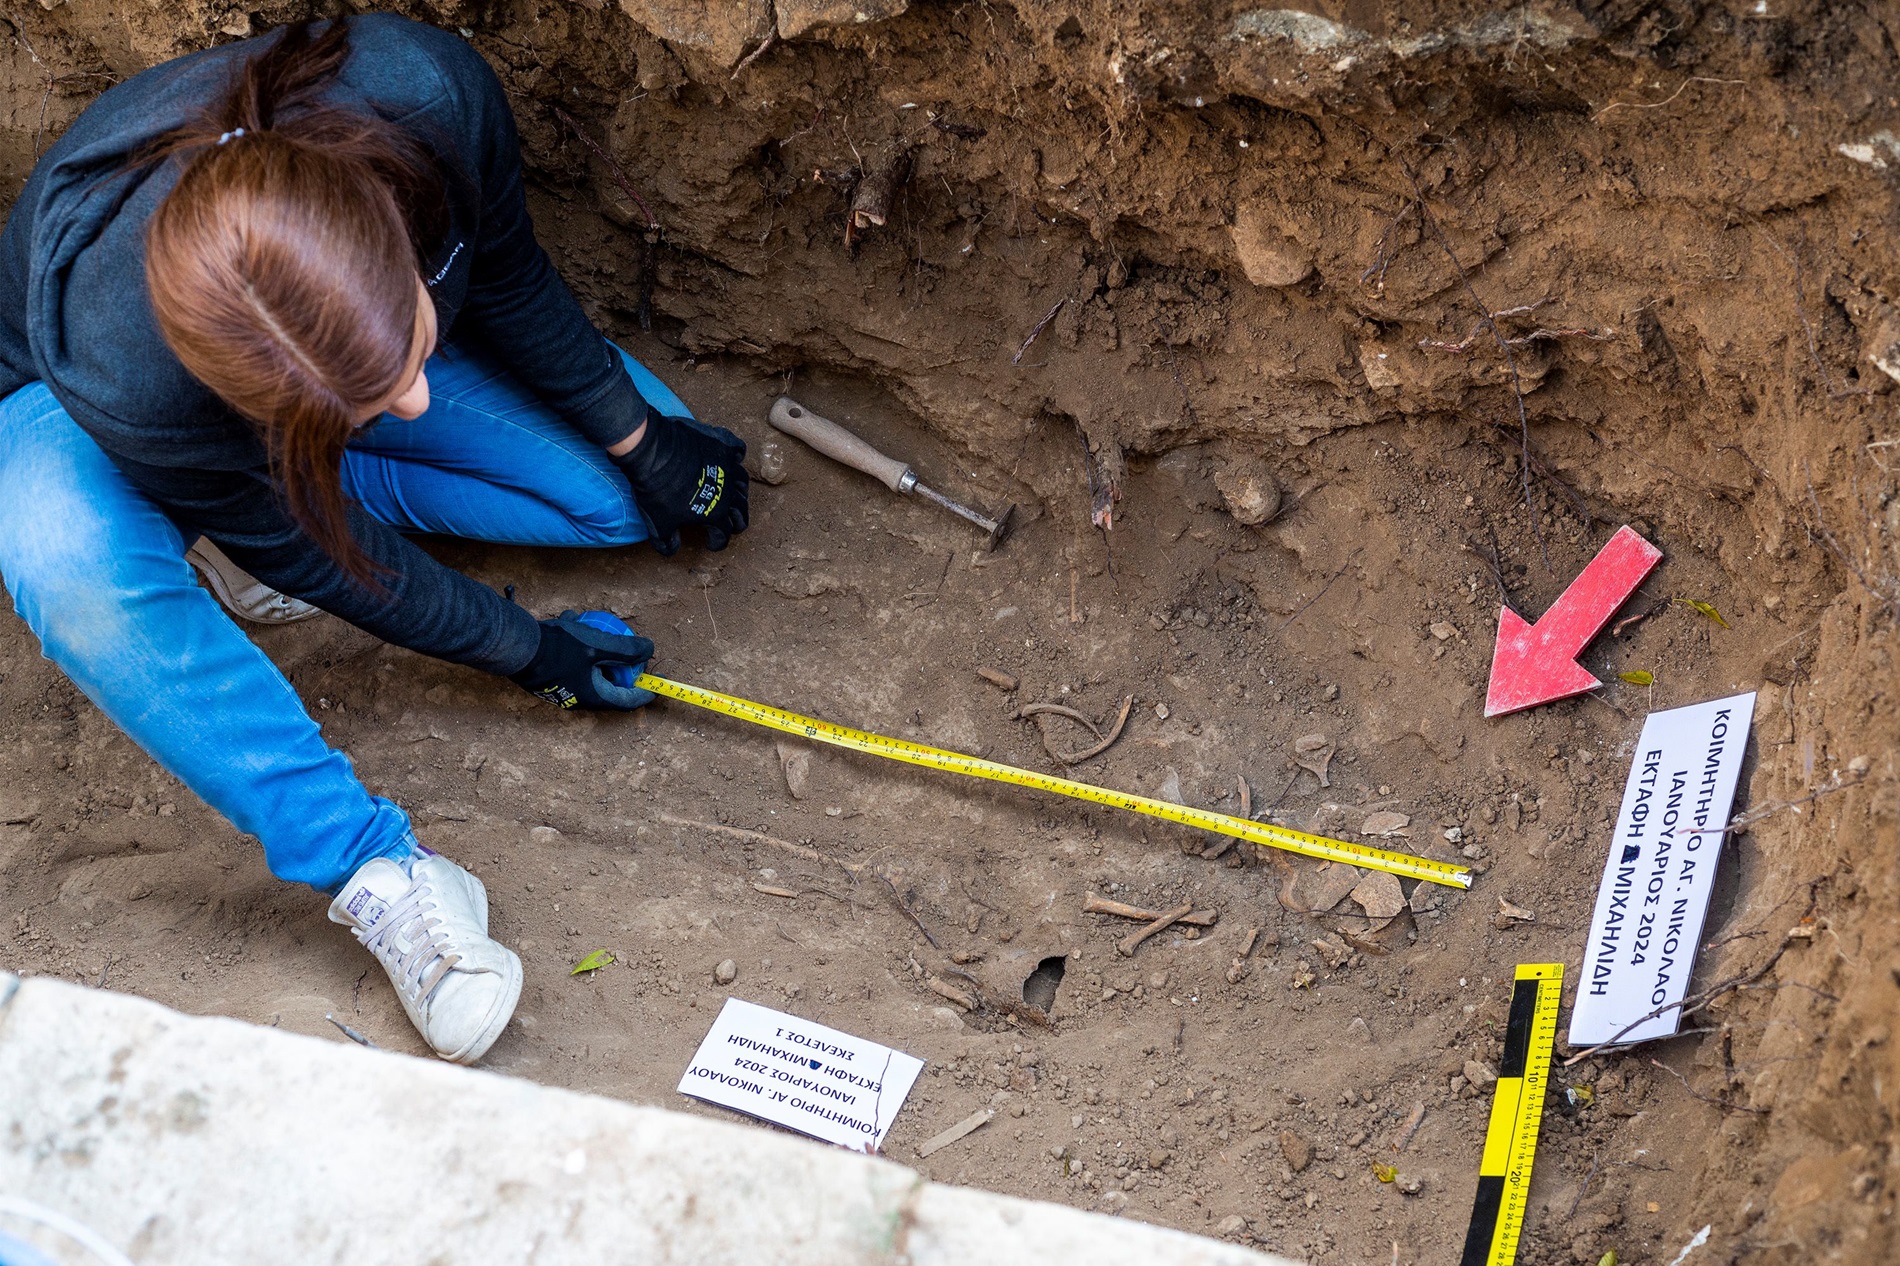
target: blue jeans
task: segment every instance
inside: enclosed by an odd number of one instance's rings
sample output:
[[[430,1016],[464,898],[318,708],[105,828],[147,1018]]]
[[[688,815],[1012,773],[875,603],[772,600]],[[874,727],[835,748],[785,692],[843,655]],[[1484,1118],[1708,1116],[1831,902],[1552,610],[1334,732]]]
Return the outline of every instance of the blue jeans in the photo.
[[[287,680],[194,579],[183,531],[130,482],[37,381],[0,400],[0,578],[47,656],[137,744],[238,829],[258,837],[275,876],[332,892],[369,859],[407,856],[415,842],[408,816],[390,800],[368,794],[344,755],[330,748]],[[432,406],[414,422],[386,416],[353,440],[344,459],[345,490],[377,518],[403,531],[439,533],[510,544],[601,547],[633,544],[649,535],[626,482],[611,460],[507,374],[477,356],[446,349],[427,363]],[[623,351],[622,358],[641,395],[668,415],[691,416],[675,394]]]

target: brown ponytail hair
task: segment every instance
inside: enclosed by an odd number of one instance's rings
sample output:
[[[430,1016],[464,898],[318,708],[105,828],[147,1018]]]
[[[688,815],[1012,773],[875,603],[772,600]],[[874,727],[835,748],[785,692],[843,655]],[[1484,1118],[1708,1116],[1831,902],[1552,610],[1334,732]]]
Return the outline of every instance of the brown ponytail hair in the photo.
[[[350,535],[340,469],[344,447],[361,416],[407,384],[399,380],[412,362],[423,260],[447,227],[442,171],[422,143],[373,113],[356,114],[316,100],[349,57],[349,28],[333,20],[314,38],[309,22],[287,26],[266,50],[246,62],[223,97],[197,121],[161,137],[142,155],[146,162],[183,161],[178,181],[153,214],[146,230],[146,280],[161,334],[187,370],[254,425],[270,456],[273,476],[295,521],[354,579],[377,589],[376,569]]]

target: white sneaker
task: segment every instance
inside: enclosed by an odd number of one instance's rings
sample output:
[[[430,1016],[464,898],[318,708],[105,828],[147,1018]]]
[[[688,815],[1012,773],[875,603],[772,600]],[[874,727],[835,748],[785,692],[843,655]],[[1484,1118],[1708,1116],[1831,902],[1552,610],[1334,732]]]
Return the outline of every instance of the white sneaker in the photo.
[[[244,619],[261,624],[287,624],[311,618],[322,613],[320,609],[268,587],[241,569],[208,538],[199,537],[184,556],[198,570],[213,593],[228,610]]]
[[[433,1050],[444,1059],[467,1064],[479,1059],[499,1037],[518,1003],[524,974],[517,955],[487,935],[488,909],[485,888],[475,876],[442,856],[418,849],[406,870],[399,862],[380,858],[366,863],[347,882],[329,909],[330,920],[349,927],[385,968],[408,1015]]]

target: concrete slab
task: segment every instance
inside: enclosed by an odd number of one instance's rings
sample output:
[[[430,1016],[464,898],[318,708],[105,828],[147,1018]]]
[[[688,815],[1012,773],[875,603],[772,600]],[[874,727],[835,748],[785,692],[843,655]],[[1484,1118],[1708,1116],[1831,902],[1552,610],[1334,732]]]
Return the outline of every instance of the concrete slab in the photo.
[[[442,1263],[637,1263],[979,1266],[1077,1261],[1182,1266],[1292,1266],[1283,1260],[1200,1237],[1053,1205],[931,1183],[903,1166],[746,1126],[553,1089],[505,1076],[305,1037],[225,1019],[186,1016],[141,999],[58,982],[0,975],[0,1190],[85,1222],[142,1266],[221,1266],[229,1262]]]

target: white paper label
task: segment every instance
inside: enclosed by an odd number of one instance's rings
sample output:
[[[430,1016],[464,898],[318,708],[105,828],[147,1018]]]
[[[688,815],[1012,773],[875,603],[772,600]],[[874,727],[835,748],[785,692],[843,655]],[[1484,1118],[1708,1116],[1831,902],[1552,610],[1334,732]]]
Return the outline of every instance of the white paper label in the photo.
[[[678,1091],[853,1150],[876,1150],[925,1064],[914,1056],[781,1012],[729,997],[681,1080]]]
[[[1599,891],[1569,1031],[1572,1047],[1639,1042],[1674,1035],[1699,945],[1752,717],[1754,692],[1649,715],[1636,749]]]

